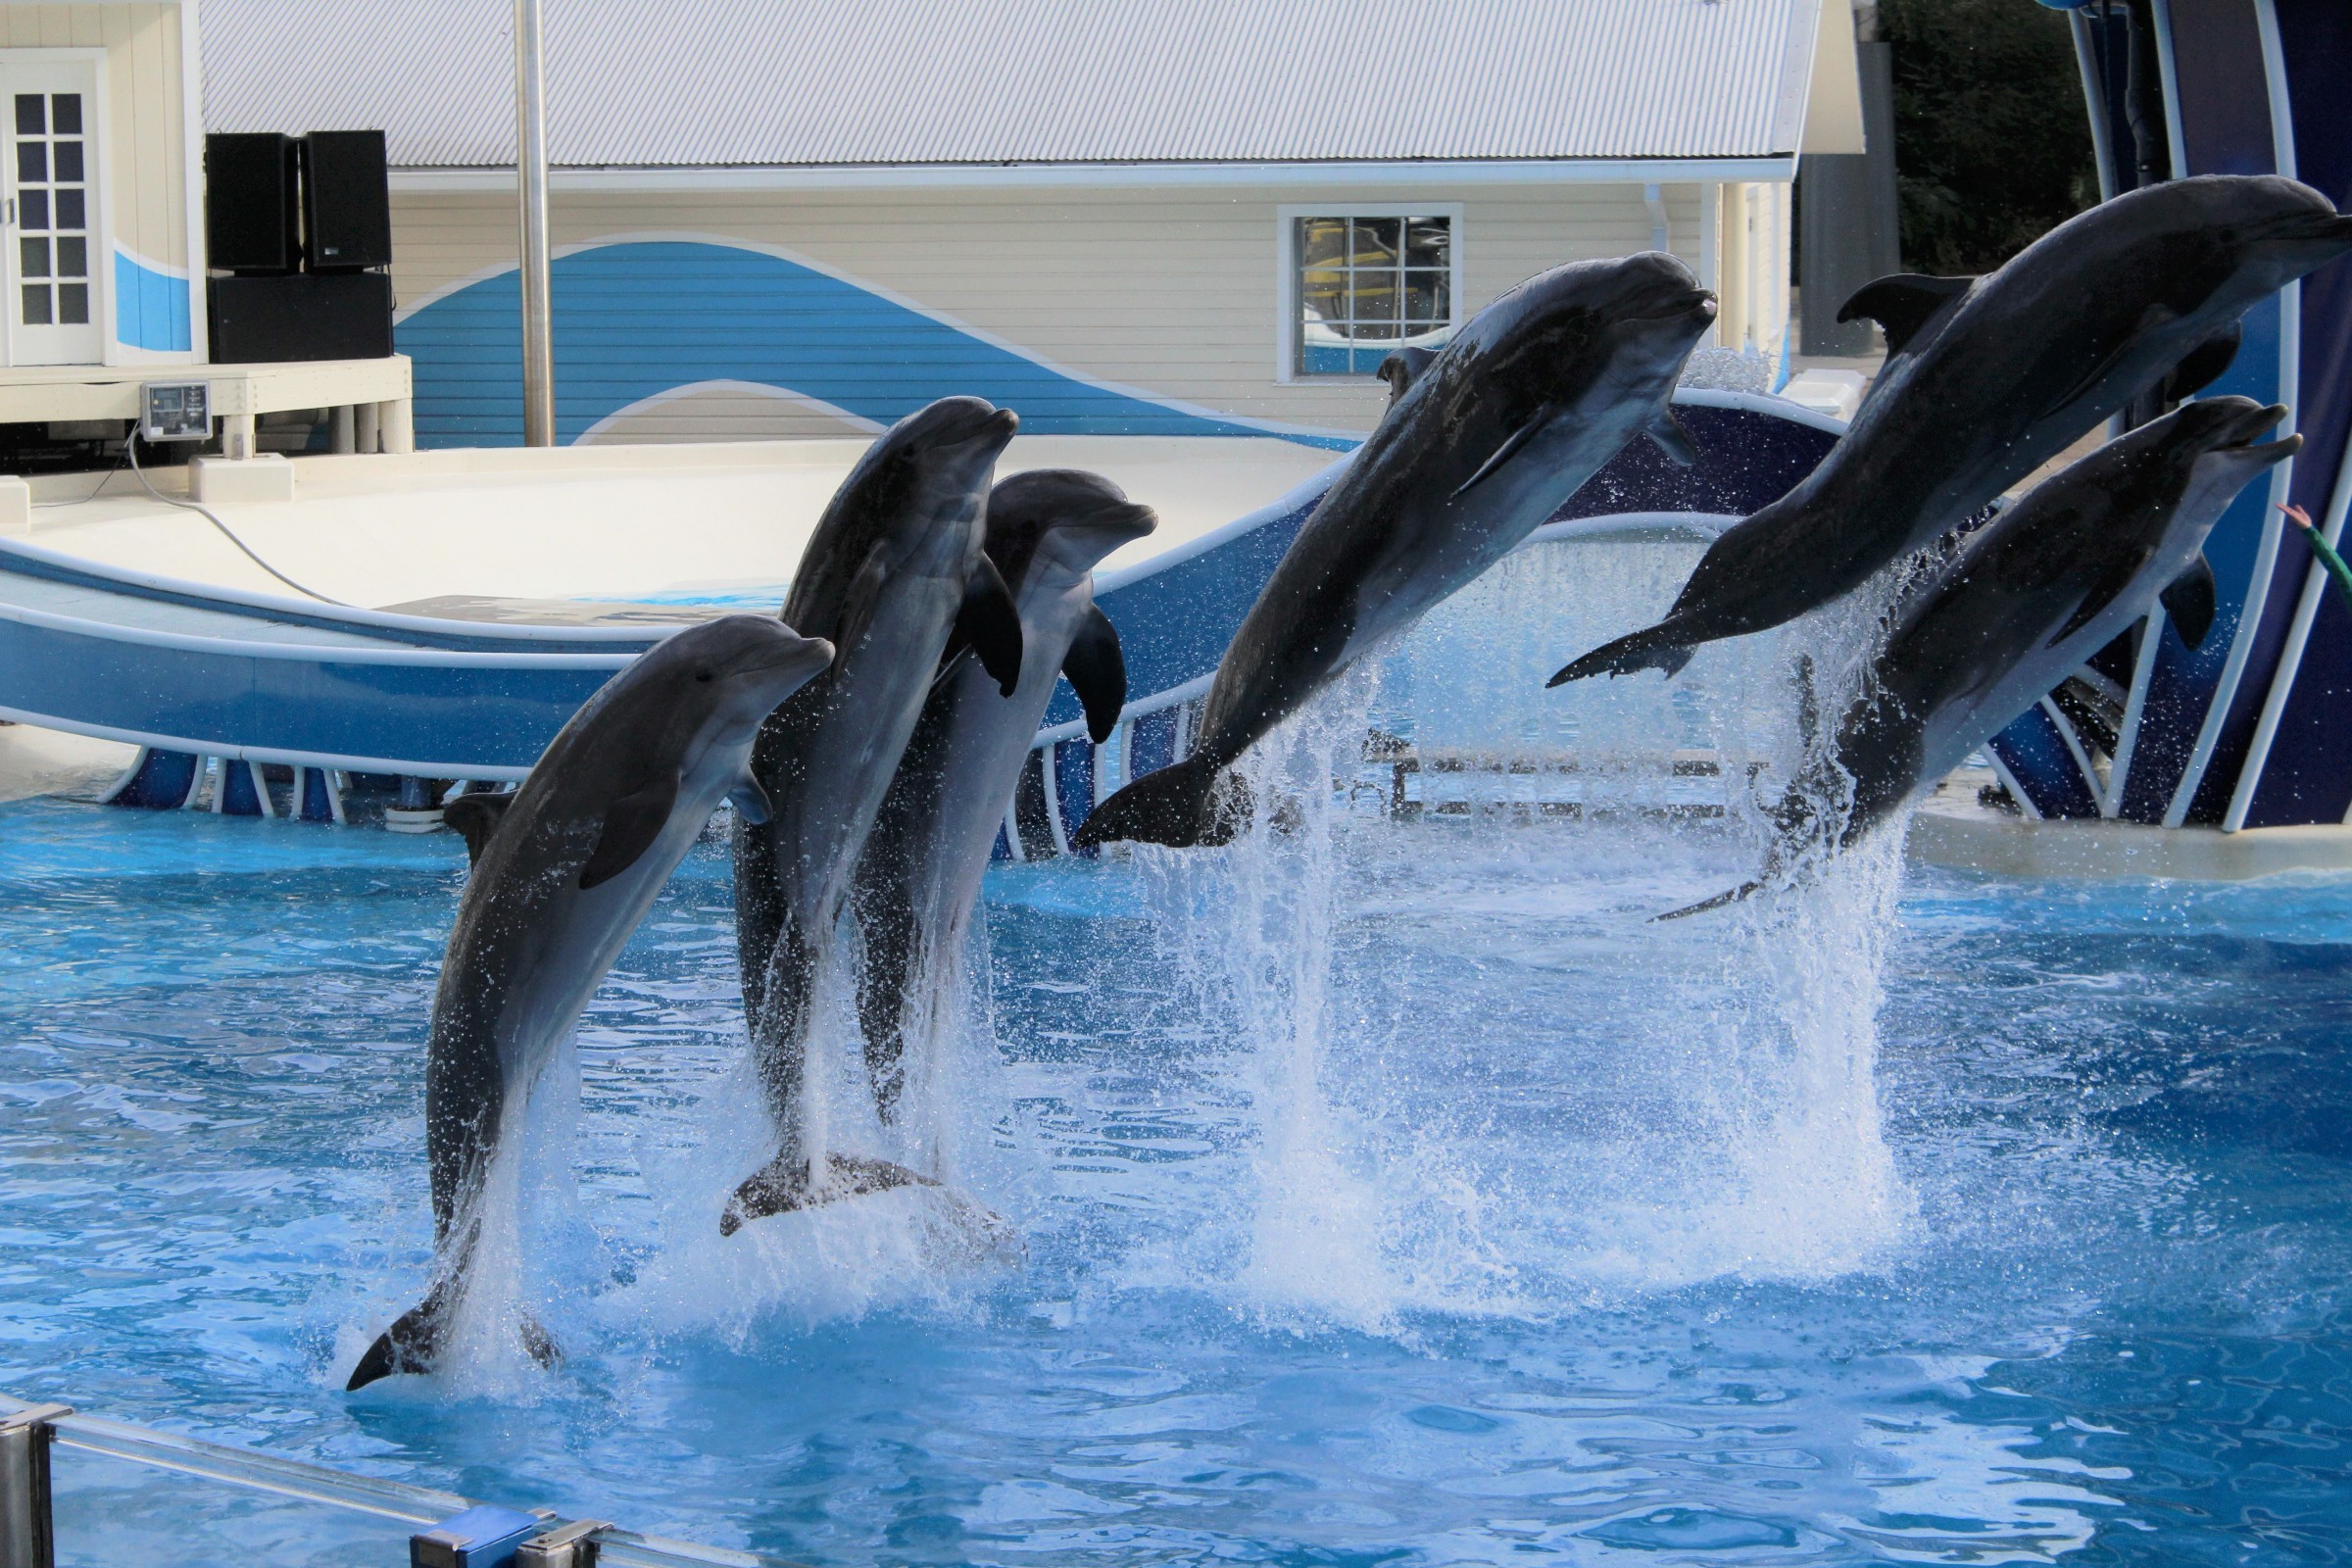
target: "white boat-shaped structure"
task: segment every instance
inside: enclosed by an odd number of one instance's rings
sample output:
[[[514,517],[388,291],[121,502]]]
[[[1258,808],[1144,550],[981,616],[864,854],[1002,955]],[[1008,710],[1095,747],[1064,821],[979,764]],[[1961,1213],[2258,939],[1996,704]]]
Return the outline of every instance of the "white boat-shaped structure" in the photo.
[[[278,571],[321,598],[298,597],[179,501],[186,482],[172,469],[153,476],[160,499],[123,474],[40,480],[29,537],[0,538],[0,715],[143,747],[114,795],[119,804],[337,818],[349,777],[416,781],[519,779],[566,717],[617,667],[676,627],[724,611],[774,612],[816,516],[864,445],[857,440],[693,446],[471,450],[299,459],[296,500],[212,504],[221,523]],[[1098,597],[1125,642],[1132,698],[1107,769],[1080,731],[1074,695],[1057,695],[1006,844],[1014,855],[1056,852],[1097,799],[1097,783],[1181,755],[1184,705],[1201,692],[1249,605],[1348,457],[1273,437],[1020,437],[999,469],[1077,466],[1102,472],[1161,513],[1161,528],[1104,563]],[[1838,423],[1779,399],[1687,389],[1678,399],[1703,456],[1687,469],[1639,441],[1587,484],[1554,519],[1750,512],[1800,479],[1837,439]]]

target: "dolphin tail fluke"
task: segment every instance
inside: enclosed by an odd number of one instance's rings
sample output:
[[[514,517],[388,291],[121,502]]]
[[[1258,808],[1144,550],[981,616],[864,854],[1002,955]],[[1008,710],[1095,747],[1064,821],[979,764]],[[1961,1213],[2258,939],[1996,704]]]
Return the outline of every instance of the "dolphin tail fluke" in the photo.
[[[735,1189],[718,1224],[722,1236],[731,1236],[752,1220],[798,1211],[841,1200],[910,1186],[938,1187],[938,1181],[891,1161],[843,1153],[831,1154],[826,1161],[827,1179],[820,1183],[809,1180],[808,1159],[790,1151],[780,1154]]]
[[[422,1303],[404,1314],[372,1344],[355,1367],[346,1386],[346,1392],[356,1391],[387,1376],[431,1373],[438,1367],[448,1327],[456,1311],[456,1292],[438,1283]],[[552,1369],[563,1357],[552,1336],[536,1320],[525,1314],[515,1324],[521,1347],[542,1369]]]
[[[1763,889],[1765,882],[1760,878],[1694,904],[1651,917],[1651,923],[1679,919],[1723,907],[1745,900]]]
[[[1619,638],[1560,668],[1546,683],[1547,688],[1604,673],[1614,677],[1651,668],[1661,669],[1670,680],[1692,659],[1693,648],[1677,640],[1678,634],[1664,622]]]
[[[1180,848],[1228,843],[1238,825],[1236,809],[1221,810],[1215,794],[1221,768],[1210,758],[1199,754],[1136,779],[1106,799],[1086,818],[1072,844],[1080,850],[1118,840],[1152,843]]]

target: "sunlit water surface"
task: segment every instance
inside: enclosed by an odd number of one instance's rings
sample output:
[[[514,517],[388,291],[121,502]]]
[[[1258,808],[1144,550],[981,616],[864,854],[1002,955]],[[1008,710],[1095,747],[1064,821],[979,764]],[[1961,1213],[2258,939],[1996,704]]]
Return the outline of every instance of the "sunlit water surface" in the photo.
[[[364,1471],[820,1563],[2008,1562],[2306,1563],[2350,1557],[2352,1170],[2352,882],[2005,884],[1895,864],[1885,843],[1813,891],[1663,926],[1645,917],[1738,880],[1756,849],[1739,822],[1673,826],[1648,815],[1394,821],[1317,802],[1231,851],[994,869],[969,1026],[917,1076],[906,1129],[872,1126],[839,1017],[818,1085],[831,1142],[928,1162],[1020,1233],[1011,1256],[937,1193],[892,1193],[717,1235],[724,1194],[764,1152],[746,1069],[725,857],[698,849],[621,959],[542,1099],[509,1273],[566,1352],[551,1374],[491,1344],[442,1377],[341,1392],[356,1353],[422,1289],[429,1252],[421,1106],[426,1012],[464,874],[456,840],[31,802],[0,809],[0,1389]],[[62,1562],[402,1561],[397,1530],[60,1454]],[[1258,772],[1333,767],[1373,698],[1354,690]],[[1390,669],[1390,706],[1433,684],[1427,664]]]

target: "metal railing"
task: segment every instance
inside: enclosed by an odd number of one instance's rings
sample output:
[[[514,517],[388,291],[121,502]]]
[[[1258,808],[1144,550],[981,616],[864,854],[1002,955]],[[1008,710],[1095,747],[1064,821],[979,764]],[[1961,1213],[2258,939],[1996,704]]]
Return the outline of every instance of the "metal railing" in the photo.
[[[50,1449],[60,1447],[415,1526],[411,1539],[411,1564],[464,1564],[476,1568],[512,1563],[518,1568],[798,1568],[780,1558],[637,1534],[598,1520],[562,1518],[549,1510],[516,1511],[451,1494],[74,1412],[63,1403],[31,1403],[0,1394],[0,1568],[55,1568]],[[492,1534],[502,1520],[513,1522],[511,1542]]]

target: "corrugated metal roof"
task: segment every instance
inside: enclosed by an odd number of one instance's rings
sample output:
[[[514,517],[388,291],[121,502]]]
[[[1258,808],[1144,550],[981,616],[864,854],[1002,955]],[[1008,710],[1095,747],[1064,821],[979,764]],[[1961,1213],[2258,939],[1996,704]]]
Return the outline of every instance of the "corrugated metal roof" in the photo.
[[[661,167],[1762,157],[1796,151],[1821,0],[545,0],[551,160],[561,166]],[[201,0],[206,123],[214,131],[383,126],[398,167],[510,166],[514,145],[510,0]]]

